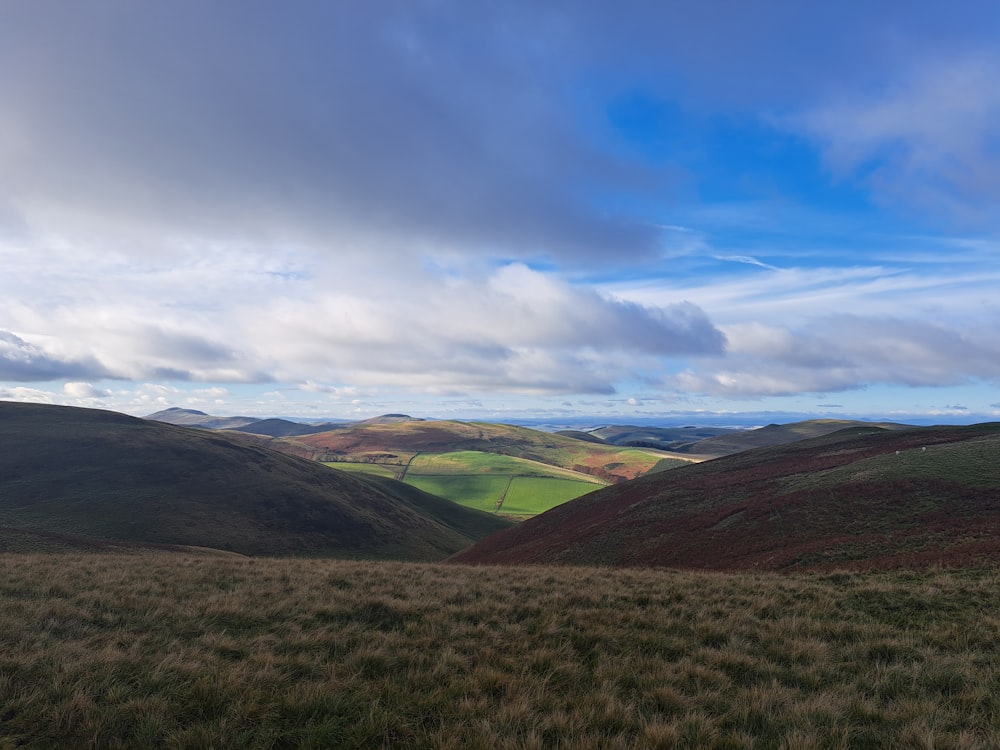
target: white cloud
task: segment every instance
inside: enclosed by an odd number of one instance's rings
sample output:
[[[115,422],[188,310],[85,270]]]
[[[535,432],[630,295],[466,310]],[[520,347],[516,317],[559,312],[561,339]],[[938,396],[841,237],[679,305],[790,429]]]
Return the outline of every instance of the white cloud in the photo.
[[[852,390],[880,384],[902,385],[912,387],[939,387],[960,385],[976,381],[1000,383],[1000,347],[987,332],[975,338],[957,329],[925,321],[840,315],[818,317],[795,328],[750,324],[725,327],[732,348],[725,360],[702,360],[697,370],[691,368],[665,380],[668,387],[726,398],[750,398]]]
[[[339,389],[386,384],[434,393],[503,390],[528,393],[612,392],[618,379],[663,357],[722,352],[723,336],[693,303],[646,305],[617,299],[516,262],[493,268],[472,264],[455,271],[411,261],[397,263],[389,274],[359,261],[334,262],[303,248],[270,265],[257,253],[244,264],[243,256],[201,249],[185,253],[183,260],[123,266],[118,258],[99,259],[51,249],[47,260],[60,270],[53,274],[14,262],[11,273],[0,280],[0,314],[45,343],[46,351],[20,338],[10,339],[7,348],[17,347],[18,369],[9,363],[7,380],[21,380],[30,371],[36,379],[95,377],[110,372],[133,381],[231,383],[298,382],[317,392],[321,383],[347,384]],[[290,276],[273,272],[286,266],[298,269]],[[80,287],[82,276],[94,281]]]
[[[63,387],[63,391],[66,395],[76,399],[101,399],[111,396],[111,392],[107,390],[95,388],[92,384],[83,382],[66,382]]]

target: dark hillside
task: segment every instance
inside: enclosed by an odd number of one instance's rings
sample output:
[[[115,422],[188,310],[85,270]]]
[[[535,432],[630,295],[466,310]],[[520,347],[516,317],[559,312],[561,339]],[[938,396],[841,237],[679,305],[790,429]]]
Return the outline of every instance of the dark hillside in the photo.
[[[859,426],[810,440],[747,451],[594,492],[483,541],[453,558],[461,562],[659,566],[729,570],[750,569],[799,570],[993,564],[1000,561],[1000,424],[993,423],[964,427],[936,427],[886,431],[877,426]]]
[[[231,428],[231,430],[250,433],[272,437],[284,437],[308,435],[332,430],[344,426],[339,424],[329,423],[313,424],[301,423],[278,418],[269,418],[255,421],[249,424]]]
[[[667,428],[626,425],[609,425],[591,431],[587,434],[614,445],[637,447],[649,447],[667,451],[712,454],[710,450],[701,451],[694,447],[699,443],[707,439],[748,431],[729,428],[684,426]]]
[[[455,552],[485,534],[506,527],[504,520],[466,509],[391,481],[374,482],[248,443],[231,441],[225,434],[169,425],[99,410],[0,402],[0,550],[17,536],[19,549],[32,534],[57,534],[70,541],[78,537],[146,545],[192,545],[255,555],[319,555],[434,560]]]
[[[827,419],[816,419],[786,424],[772,424],[752,430],[736,430],[699,440],[676,450],[704,455],[723,456],[755,448],[782,445],[802,440],[814,438],[852,428],[886,430],[909,429],[910,425],[886,422],[864,422],[853,420]]]
[[[207,429],[237,429],[251,424],[257,421],[257,418],[240,416],[230,417],[213,416],[199,410],[172,407],[146,416],[144,419],[182,426],[197,427]]]

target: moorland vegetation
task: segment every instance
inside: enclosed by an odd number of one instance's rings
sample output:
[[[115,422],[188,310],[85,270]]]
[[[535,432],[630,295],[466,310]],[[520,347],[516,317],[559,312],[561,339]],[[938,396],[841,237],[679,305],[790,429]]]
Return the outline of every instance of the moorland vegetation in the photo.
[[[991,570],[939,570],[797,575],[528,567],[478,567],[407,563],[217,557],[165,553],[128,555],[4,555],[0,594],[0,747],[455,748],[983,748],[1000,746],[999,574]]]
[[[464,562],[648,566],[713,569],[828,570],[838,568],[916,567],[937,564],[972,566],[1000,563],[1000,460],[1000,422],[968,426],[888,429],[873,425],[850,428],[807,440],[750,450],[602,489],[481,541],[456,556]]]

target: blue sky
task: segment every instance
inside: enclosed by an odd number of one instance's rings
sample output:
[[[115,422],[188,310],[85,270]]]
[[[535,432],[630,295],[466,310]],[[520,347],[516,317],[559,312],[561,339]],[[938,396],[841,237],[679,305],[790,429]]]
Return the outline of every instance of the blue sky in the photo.
[[[172,405],[225,414],[361,418],[392,411],[439,417],[747,422],[820,416],[959,422],[1000,416],[1000,15],[994,3],[586,2],[176,2],[0,2],[0,398],[150,412]]]

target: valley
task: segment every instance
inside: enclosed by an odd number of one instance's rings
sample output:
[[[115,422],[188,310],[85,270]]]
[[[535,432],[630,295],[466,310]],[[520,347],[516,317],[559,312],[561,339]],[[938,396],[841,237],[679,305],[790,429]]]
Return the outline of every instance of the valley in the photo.
[[[1000,615],[995,594],[1000,558],[1000,424],[924,428],[884,423],[802,423],[707,435],[675,451],[608,443],[676,439],[672,434],[606,429],[578,437],[476,423],[422,422],[397,415],[371,423],[298,430],[270,420],[262,427],[177,426],[103,411],[0,402],[0,727],[0,747],[463,747],[530,748],[991,747],[1000,744],[1000,675],[995,632]]]
[[[503,424],[415,419],[406,415],[388,415],[355,423],[303,425],[276,419],[250,421],[246,418],[222,418],[188,410],[169,410],[148,417],[220,431],[233,437],[281,452],[318,461],[330,467],[354,473],[390,477],[469,507],[518,519],[529,517],[605,486],[705,458],[653,448],[613,444]],[[235,428],[232,419],[241,421]]]

